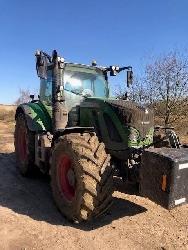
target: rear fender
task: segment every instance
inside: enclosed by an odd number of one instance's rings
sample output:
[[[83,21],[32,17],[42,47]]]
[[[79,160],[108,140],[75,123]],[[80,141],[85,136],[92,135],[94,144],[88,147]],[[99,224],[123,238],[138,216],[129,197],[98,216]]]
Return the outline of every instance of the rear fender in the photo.
[[[94,127],[69,127],[61,130],[59,130],[54,134],[53,138],[53,142],[57,140],[59,138],[57,137],[63,136],[67,134],[74,133],[89,133],[94,132]]]
[[[51,131],[51,118],[47,111],[46,112],[45,107],[43,107],[38,103],[25,103],[27,104],[23,104],[19,105],[16,111],[15,119],[17,118],[18,114],[23,113],[25,116],[25,120],[26,118],[27,125],[30,131],[37,132],[37,133],[45,131]]]

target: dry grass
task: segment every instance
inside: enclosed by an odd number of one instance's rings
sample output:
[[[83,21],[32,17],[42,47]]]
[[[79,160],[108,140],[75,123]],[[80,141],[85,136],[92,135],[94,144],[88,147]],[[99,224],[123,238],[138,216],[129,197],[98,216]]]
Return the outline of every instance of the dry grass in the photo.
[[[181,142],[184,143],[188,144],[188,128],[187,123],[188,125],[188,120],[186,117],[185,119],[181,119],[174,124],[175,130],[176,130],[178,135],[179,135]]]
[[[11,110],[15,111],[17,106],[15,105],[6,105],[0,104],[0,113],[2,110],[7,111],[13,111]]]
[[[13,122],[14,120],[15,113],[12,109],[12,111],[0,111],[0,121]]]
[[[0,121],[2,121],[13,122],[14,120],[15,112],[13,111],[0,111]]]
[[[15,116],[15,114],[16,106],[10,105],[0,105],[0,123],[1,121],[8,122],[14,122]]]

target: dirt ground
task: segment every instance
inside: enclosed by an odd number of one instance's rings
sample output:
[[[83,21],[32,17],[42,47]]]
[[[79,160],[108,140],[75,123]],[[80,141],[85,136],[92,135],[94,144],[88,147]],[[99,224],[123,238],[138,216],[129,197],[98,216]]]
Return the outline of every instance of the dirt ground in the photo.
[[[179,207],[171,211],[166,210],[145,198],[137,196],[135,191],[130,188],[126,188],[121,184],[116,183],[116,190],[114,193],[114,204],[108,213],[93,223],[78,225],[67,222],[57,210],[53,202],[49,182],[49,178],[41,176],[30,179],[22,178],[16,168],[13,141],[13,133],[14,127],[13,123],[1,122],[0,123],[0,249],[8,249],[12,250],[21,249],[89,249],[164,249],[188,249],[188,205]]]

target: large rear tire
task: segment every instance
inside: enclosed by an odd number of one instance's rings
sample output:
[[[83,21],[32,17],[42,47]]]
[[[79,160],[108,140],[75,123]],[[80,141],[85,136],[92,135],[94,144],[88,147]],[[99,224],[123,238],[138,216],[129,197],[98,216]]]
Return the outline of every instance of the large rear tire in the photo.
[[[51,165],[51,183],[53,195],[57,206],[63,215],[72,221],[79,222],[89,220],[101,214],[109,208],[112,203],[113,181],[112,168],[110,164],[110,156],[106,154],[104,144],[99,142],[97,137],[94,133],[76,134],[70,134],[60,137],[56,142],[52,152]]]
[[[35,170],[34,162],[35,160],[35,134],[28,129],[24,114],[21,113],[17,115],[16,121],[14,137],[15,151],[16,152],[17,164],[20,171],[23,176],[29,176],[33,174]]]

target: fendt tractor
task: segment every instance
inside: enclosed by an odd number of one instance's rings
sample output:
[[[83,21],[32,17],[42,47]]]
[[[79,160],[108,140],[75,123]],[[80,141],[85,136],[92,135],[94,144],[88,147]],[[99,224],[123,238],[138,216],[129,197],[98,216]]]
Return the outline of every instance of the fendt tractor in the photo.
[[[86,65],[67,62],[54,51],[51,56],[42,51],[36,51],[36,68],[40,83],[40,94],[37,100],[31,95],[31,101],[18,106],[16,111],[15,142],[15,150],[19,169],[22,175],[27,176],[31,175],[37,167],[43,173],[50,174],[52,192],[56,204],[61,213],[70,220],[76,222],[86,221],[95,218],[105,212],[112,204],[113,183],[114,175],[126,182],[135,183],[139,189],[140,195],[147,197],[155,202],[168,209],[187,203],[188,195],[188,150],[181,145],[174,131],[170,128],[154,128],[154,115],[152,110],[129,100],[128,95],[123,98],[110,98],[108,77],[118,75],[121,71],[126,71],[128,87],[132,83],[133,75],[131,66],[124,67],[112,66],[106,67],[98,66],[95,60],[91,65]],[[164,131],[162,137],[160,130]]]

